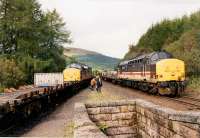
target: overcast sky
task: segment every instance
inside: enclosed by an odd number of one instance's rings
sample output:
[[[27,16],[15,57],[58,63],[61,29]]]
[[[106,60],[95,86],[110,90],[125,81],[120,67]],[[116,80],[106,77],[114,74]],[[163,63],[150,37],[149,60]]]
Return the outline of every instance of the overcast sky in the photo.
[[[137,43],[142,34],[144,34],[151,25],[164,19],[164,18],[168,18],[172,19],[176,17],[181,17],[182,15],[189,14],[196,11],[200,9],[200,0],[39,0],[42,5],[42,8],[46,10],[48,9],[50,10],[55,8],[61,15],[66,23],[67,23],[66,27],[71,31],[74,43],[70,47],[76,47],[96,51],[109,56],[122,58],[128,50],[128,45],[131,43]]]

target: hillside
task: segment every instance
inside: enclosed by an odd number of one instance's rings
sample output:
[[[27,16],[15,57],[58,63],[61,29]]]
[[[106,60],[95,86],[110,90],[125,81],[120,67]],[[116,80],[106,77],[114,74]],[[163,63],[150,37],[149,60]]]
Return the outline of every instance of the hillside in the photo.
[[[159,23],[153,25],[149,28],[145,34],[143,34],[136,46],[134,46],[130,47],[128,53],[126,54],[124,59],[128,59],[140,53],[148,53],[152,51],[166,50],[167,51],[171,53],[174,57],[182,60],[185,61],[187,71],[187,75],[191,76],[196,75],[200,75],[200,65],[199,67],[200,59],[200,11],[195,13],[194,13],[189,16],[184,16],[181,18],[177,18],[172,20],[168,20],[166,19]]]
[[[89,51],[84,49],[78,48],[77,48],[68,47],[64,49],[64,55],[69,57],[76,56],[91,55],[95,55],[100,53],[98,53],[93,51]]]
[[[110,57],[96,52],[85,50],[86,49],[74,48],[69,47],[64,49],[64,54],[68,62],[73,62],[75,61],[86,64],[90,66],[94,69],[103,70],[110,70],[114,69],[114,67],[118,64],[119,60],[120,59]]]

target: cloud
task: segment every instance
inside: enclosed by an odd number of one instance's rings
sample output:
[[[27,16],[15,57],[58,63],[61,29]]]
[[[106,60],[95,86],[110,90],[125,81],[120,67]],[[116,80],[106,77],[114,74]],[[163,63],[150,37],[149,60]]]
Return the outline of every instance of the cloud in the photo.
[[[158,22],[166,18],[172,19],[176,17],[180,17],[186,14],[196,11],[200,8],[200,4],[199,0],[50,0],[39,0],[42,5],[43,9],[52,9],[56,8],[61,15],[67,23],[67,27],[71,30],[74,42],[72,46],[77,47],[83,48],[96,51],[110,56],[119,57],[123,57],[128,50],[128,44],[133,43],[137,43],[142,34],[154,23]]]

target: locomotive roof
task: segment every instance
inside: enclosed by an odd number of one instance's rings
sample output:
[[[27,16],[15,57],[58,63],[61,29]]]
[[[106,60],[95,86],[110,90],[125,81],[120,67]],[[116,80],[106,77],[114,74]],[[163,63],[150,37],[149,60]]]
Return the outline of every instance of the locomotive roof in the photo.
[[[151,56],[154,52],[153,53],[140,55],[135,57],[136,58],[134,58],[130,60],[126,60],[121,62],[119,65],[125,65],[132,61],[136,61],[137,60],[142,59],[148,56],[148,58],[150,54]]]
[[[160,52],[153,52],[149,54],[145,54],[137,56],[134,58],[130,60],[127,60],[123,61],[119,64],[120,66],[128,64],[130,62],[142,59],[147,58],[145,59],[150,59],[153,55],[158,54],[159,56],[159,58],[160,56],[162,60],[162,57],[170,58],[173,56],[167,52],[163,51]]]
[[[68,64],[67,68],[72,68],[83,69],[87,69],[92,68],[88,66],[88,65],[80,63],[73,63],[69,65]]]

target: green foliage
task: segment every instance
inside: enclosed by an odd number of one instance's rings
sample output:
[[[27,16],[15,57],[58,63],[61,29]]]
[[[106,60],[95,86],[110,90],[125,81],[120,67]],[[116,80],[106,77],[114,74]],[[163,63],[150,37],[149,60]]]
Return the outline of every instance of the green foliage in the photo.
[[[2,87],[6,86],[7,87],[13,87],[17,86],[23,82],[24,78],[24,73],[19,69],[21,68],[17,67],[15,62],[13,61],[15,60],[1,59],[0,60],[0,86]]]
[[[191,76],[189,81],[188,86],[189,88],[196,89],[200,88],[200,77],[198,76]]]
[[[160,23],[154,25],[149,29],[146,34],[142,36],[137,45],[138,47],[149,48],[155,51],[160,50],[161,50],[163,45],[166,44],[168,44],[178,39],[182,33],[183,31],[183,20],[179,19],[176,19],[172,21],[168,20],[164,20]]]
[[[73,63],[78,63],[77,58],[76,56],[70,56],[72,57],[67,57],[66,60],[66,65],[69,65]]]
[[[0,0],[0,55],[16,65],[17,69],[19,69],[25,75],[24,82],[27,83],[33,83],[33,74],[36,72],[56,72],[61,71],[65,68],[66,64],[65,57],[64,59],[62,45],[65,43],[71,43],[70,36],[70,32],[65,29],[65,24],[62,19],[56,11],[56,10],[45,12],[42,11],[40,6],[36,0]],[[10,84],[5,86],[16,86],[16,82],[10,82]]]
[[[52,61],[46,60],[48,61],[44,61],[37,59],[35,59],[29,56],[24,57],[18,58],[18,60],[17,60],[19,68],[25,73],[25,78],[24,82],[27,83],[33,83],[33,75],[36,71],[37,73],[44,72],[48,72],[50,70],[51,64]]]
[[[106,131],[108,128],[108,126],[104,123],[103,123],[98,126],[100,130],[104,133],[106,133]]]
[[[118,64],[120,60],[121,59],[114,58],[107,56],[101,54],[96,52],[90,51],[84,49],[78,48],[71,48],[69,47],[64,49],[64,54],[66,58],[67,64],[72,63],[78,62],[81,63],[89,65],[94,70],[113,70]]]
[[[118,64],[119,60],[119,59],[106,56],[99,54],[87,54],[89,55],[78,56],[77,59],[78,62],[86,64],[90,66],[95,70],[113,70],[116,65]]]
[[[147,52],[163,50],[164,49],[169,52],[173,54],[174,57],[182,60],[185,61],[186,65],[187,76],[195,75],[199,75],[200,73],[200,64],[199,66],[200,60],[200,11],[188,16],[183,16],[182,18],[178,18],[173,20],[168,20],[166,19],[161,22],[156,24],[149,28],[147,32],[141,37],[138,43],[135,47],[130,47],[129,52],[125,55],[125,59],[128,59],[134,57],[139,54]],[[143,51],[146,50],[145,52]]]
[[[3,94],[4,88],[3,86],[2,86],[0,86],[0,96],[2,92]]]
[[[134,46],[130,46],[129,48],[129,52],[127,53],[126,54],[124,58],[127,59],[131,59],[141,54],[144,54],[152,52],[152,50],[148,48],[142,48]]]
[[[199,37],[199,33],[200,31],[196,30],[192,30],[183,34],[180,38],[180,39],[169,45],[164,47],[166,51],[167,51],[173,54],[173,56],[179,59],[184,60],[186,65],[187,75],[200,75],[200,49],[198,41],[197,41],[200,36]]]
[[[93,76],[97,76],[101,74],[102,73],[98,70],[92,70],[92,72]]]

